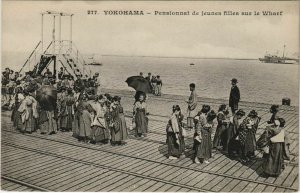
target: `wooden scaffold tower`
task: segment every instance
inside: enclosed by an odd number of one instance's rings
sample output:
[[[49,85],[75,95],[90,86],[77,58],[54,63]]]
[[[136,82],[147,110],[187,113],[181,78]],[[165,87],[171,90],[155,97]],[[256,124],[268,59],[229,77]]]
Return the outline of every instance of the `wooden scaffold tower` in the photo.
[[[74,14],[65,13],[61,12],[49,11],[41,13],[41,39],[31,53],[22,67],[19,72],[25,71],[31,71],[35,75],[39,75],[43,73],[47,69],[53,69],[53,74],[57,79],[57,69],[64,68],[65,74],[72,75],[75,79],[78,74],[84,76],[82,77],[87,77],[91,76],[91,73],[86,62],[84,58],[77,48],[72,39],[72,21]],[[44,31],[45,31],[44,27],[51,24],[45,22],[45,17],[52,17],[52,28],[50,42],[47,42]],[[65,28],[69,30],[69,37],[65,39],[62,38],[62,28]],[[62,19],[65,18],[69,21],[69,25],[62,25]],[[40,58],[39,62],[36,58]]]

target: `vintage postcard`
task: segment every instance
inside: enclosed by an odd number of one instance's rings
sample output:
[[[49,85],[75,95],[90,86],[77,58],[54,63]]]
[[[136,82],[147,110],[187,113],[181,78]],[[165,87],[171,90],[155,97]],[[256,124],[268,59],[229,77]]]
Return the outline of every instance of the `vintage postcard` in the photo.
[[[299,1],[80,1],[2,1],[1,82],[1,191],[100,192],[298,192],[299,186]]]

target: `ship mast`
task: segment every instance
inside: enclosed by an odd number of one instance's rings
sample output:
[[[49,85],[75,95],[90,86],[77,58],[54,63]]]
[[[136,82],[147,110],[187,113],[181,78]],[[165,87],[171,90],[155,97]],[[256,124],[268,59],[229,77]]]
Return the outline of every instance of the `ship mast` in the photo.
[[[283,55],[283,59],[284,57],[285,49],[286,45],[284,45]]]

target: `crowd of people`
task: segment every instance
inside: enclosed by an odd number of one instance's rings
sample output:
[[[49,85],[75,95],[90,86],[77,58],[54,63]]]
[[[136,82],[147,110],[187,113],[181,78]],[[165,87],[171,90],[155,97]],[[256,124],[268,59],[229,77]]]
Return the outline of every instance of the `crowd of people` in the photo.
[[[187,124],[183,122],[184,116],[179,105],[174,105],[172,109],[172,114],[167,124],[166,131],[167,135],[168,155],[169,159],[177,159],[184,155],[185,149],[185,137],[188,129],[194,128],[193,145],[194,154],[193,155],[193,160],[195,164],[208,163],[212,156],[212,151],[219,151],[224,154],[233,159],[238,158],[242,163],[246,164],[256,157],[255,151],[259,151],[263,152],[264,164],[263,162],[264,174],[267,176],[278,176],[284,168],[284,160],[289,160],[289,142],[287,136],[284,132],[285,121],[282,117],[278,116],[279,105],[272,105],[270,109],[272,115],[266,126],[264,133],[256,141],[256,135],[261,119],[256,111],[252,110],[246,115],[243,109],[239,109],[238,106],[240,95],[236,79],[232,79],[232,87],[230,95],[229,106],[231,109],[231,116],[227,104],[220,104],[217,114],[209,105],[203,105],[200,111],[197,111],[198,101],[194,82],[190,84],[191,95],[187,101],[188,105],[187,114]],[[214,119],[216,119],[217,124],[214,136],[212,136],[214,125]]]
[[[31,133],[39,130],[41,134],[55,135],[59,129],[62,132],[72,132],[72,136],[83,142],[95,144],[99,143],[115,145],[125,145],[129,135],[130,128],[134,129],[135,137],[146,137],[148,132],[148,113],[146,101],[147,97],[146,93],[140,92],[136,93],[133,111],[132,127],[126,125],[124,110],[121,104],[121,97],[101,93],[99,73],[89,77],[76,74],[76,81],[73,76],[69,75],[61,68],[56,78],[49,69],[42,75],[36,75],[31,72],[26,72],[24,77],[18,73],[6,68],[2,75],[2,108],[6,107],[12,111],[11,119],[15,128],[23,133]],[[278,176],[284,166],[284,161],[289,159],[288,147],[289,143],[284,131],[285,120],[277,115],[279,106],[272,105],[271,110],[272,116],[263,134],[257,141],[256,134],[261,119],[256,111],[252,110],[247,114],[238,107],[240,95],[236,79],[232,79],[232,87],[229,99],[229,106],[231,110],[231,117],[227,104],[221,104],[217,112],[211,109],[210,105],[203,105],[199,112],[195,83],[190,84],[191,95],[187,101],[187,124],[184,123],[184,116],[179,105],[173,105],[171,116],[167,124],[166,130],[168,153],[168,159],[177,159],[184,155],[185,149],[185,139],[188,130],[194,129],[193,142],[193,160],[195,164],[209,163],[213,151],[220,151],[232,158],[238,157],[242,163],[246,163],[255,158],[255,151],[259,150],[264,151],[264,173],[271,176]],[[162,82],[159,76],[151,76],[150,72],[145,79],[149,80],[154,94],[161,95]],[[47,91],[56,91],[55,102],[44,103],[38,100],[39,90],[43,88]],[[216,132],[212,138],[215,119],[217,120]],[[141,72],[140,76],[144,78]]]
[[[109,93],[101,94],[100,88],[99,73],[95,73],[92,77],[83,76],[77,73],[75,82],[73,76],[66,74],[62,68],[58,73],[57,79],[49,69],[42,75],[36,75],[31,72],[26,72],[24,77],[19,78],[15,78],[11,75],[11,71],[8,67],[2,75],[2,96],[8,96],[2,103],[2,109],[12,110],[11,119],[15,128],[23,133],[32,133],[38,131],[42,134],[46,134],[51,135],[56,134],[59,130],[62,132],[73,132],[72,136],[83,142],[95,144],[99,143],[115,145],[125,145],[128,138],[129,131],[125,121],[124,110],[121,104],[121,96],[111,96]],[[147,107],[145,101],[146,95],[141,93],[135,103],[133,113],[133,121],[135,125],[136,133],[136,137],[145,137],[148,129]],[[41,101],[41,89],[49,95]],[[11,89],[10,84],[17,85]]]

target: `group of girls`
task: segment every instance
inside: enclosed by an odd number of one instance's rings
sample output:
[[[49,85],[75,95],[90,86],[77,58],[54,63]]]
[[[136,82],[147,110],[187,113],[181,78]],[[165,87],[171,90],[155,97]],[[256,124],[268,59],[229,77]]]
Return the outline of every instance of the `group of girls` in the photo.
[[[117,96],[110,96],[109,94],[99,95],[94,95],[92,101],[90,96],[85,92],[74,93],[74,89],[61,87],[61,88],[57,89],[57,98],[56,105],[46,105],[47,108],[43,108],[43,104],[39,104],[36,98],[34,90],[26,89],[18,95],[18,99],[12,114],[13,125],[23,133],[31,133],[36,131],[39,129],[41,134],[56,134],[59,130],[62,132],[72,132],[74,137],[80,141],[94,144],[99,143],[115,145],[125,145],[129,135],[129,129],[126,124],[124,110],[121,104],[121,97]],[[139,99],[135,102],[133,110],[133,120],[135,127],[135,137],[146,137],[148,130],[148,117],[147,106],[145,100],[146,98],[144,94],[140,94]],[[49,87],[55,89],[48,81],[44,81],[43,87]]]
[[[108,94],[102,95],[95,95],[93,100],[89,100],[89,96],[85,93],[82,93],[77,96],[73,96],[71,90],[69,90],[68,95],[60,98],[61,103],[60,110],[61,119],[60,123],[60,127],[62,131],[73,131],[73,137],[77,138],[79,142],[80,141],[86,142],[94,144],[99,142],[100,143],[106,144],[110,142],[112,146],[119,145],[125,145],[128,138],[128,127],[127,129],[123,108],[121,104],[121,97],[117,96],[112,97]]]
[[[225,104],[220,105],[217,115],[208,105],[203,105],[202,108],[194,118],[195,124],[195,129],[193,139],[193,160],[195,164],[204,163],[208,164],[214,150],[219,151],[231,158],[238,157],[241,162],[246,164],[255,158],[255,152],[258,150],[264,150],[263,157],[264,161],[263,166],[265,174],[269,176],[278,176],[284,167],[284,160],[289,160],[288,140],[284,132],[284,127],[285,123],[284,119],[277,116],[278,109],[278,105],[272,105],[270,111],[272,114],[264,133],[260,137],[257,142],[256,137],[256,133],[261,119],[255,110],[251,110],[245,118],[245,111],[239,109],[233,116],[229,116],[228,109]],[[167,137],[168,155],[169,159],[177,159],[184,155],[185,147],[184,137],[186,137],[186,131],[184,127],[183,118],[184,118],[178,105],[174,105],[172,109],[172,114],[166,126]],[[214,119],[217,118],[217,125],[214,136],[212,139],[212,134],[214,126]]]

